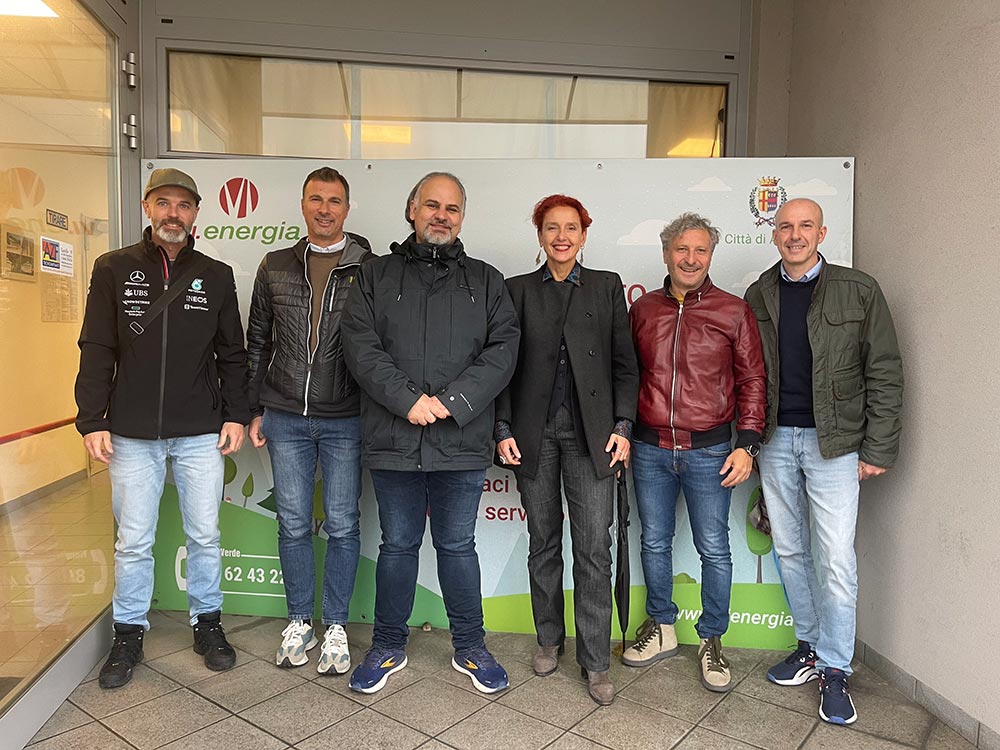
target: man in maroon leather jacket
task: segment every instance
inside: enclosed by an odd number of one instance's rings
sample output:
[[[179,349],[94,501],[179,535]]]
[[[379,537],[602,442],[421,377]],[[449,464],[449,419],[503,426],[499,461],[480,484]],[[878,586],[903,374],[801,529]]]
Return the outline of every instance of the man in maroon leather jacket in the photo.
[[[749,477],[765,423],[766,383],[759,333],[753,312],[743,300],[714,286],[707,274],[719,236],[718,230],[698,214],[686,213],[665,227],[660,236],[668,272],[663,288],[647,293],[633,305],[630,314],[640,373],[640,387],[637,420],[633,433],[633,474],[642,529],[641,556],[647,589],[647,620],[639,629],[636,642],[622,654],[625,665],[644,666],[674,654],[678,648],[673,626],[679,610],[672,600],[673,575],[672,552],[677,498],[683,488],[695,543],[701,559],[702,613],[695,627],[701,639],[699,654],[702,683],[707,689],[723,693],[732,687],[729,665],[721,651],[720,638],[728,627],[732,566],[728,534],[731,489]],[[735,449],[731,446],[733,419],[737,430]]]

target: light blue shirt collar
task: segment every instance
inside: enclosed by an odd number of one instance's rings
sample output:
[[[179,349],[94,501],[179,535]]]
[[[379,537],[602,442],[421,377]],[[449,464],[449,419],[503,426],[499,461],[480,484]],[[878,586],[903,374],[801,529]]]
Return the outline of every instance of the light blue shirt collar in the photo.
[[[790,283],[803,283],[810,282],[818,276],[823,266],[824,262],[822,255],[819,255],[817,264],[802,276],[800,279],[794,280],[787,274],[783,262],[780,265],[781,278]]]

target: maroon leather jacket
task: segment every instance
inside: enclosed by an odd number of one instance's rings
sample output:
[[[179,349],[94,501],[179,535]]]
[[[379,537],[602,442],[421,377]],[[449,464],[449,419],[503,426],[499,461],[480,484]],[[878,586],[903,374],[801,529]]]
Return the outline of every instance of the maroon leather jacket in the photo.
[[[635,438],[670,449],[691,449],[716,444],[731,439],[730,424],[738,414],[736,447],[757,444],[764,429],[766,405],[766,379],[759,333],[754,313],[743,300],[714,286],[708,277],[699,289],[686,293],[683,305],[665,291],[669,286],[669,277],[664,280],[664,287],[644,295],[631,306],[630,317],[640,374],[640,385]]]

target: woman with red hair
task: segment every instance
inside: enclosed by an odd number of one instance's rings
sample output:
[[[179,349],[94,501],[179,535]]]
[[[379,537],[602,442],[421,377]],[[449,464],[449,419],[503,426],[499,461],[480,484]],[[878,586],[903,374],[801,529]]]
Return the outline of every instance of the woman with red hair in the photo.
[[[562,542],[564,521],[562,495],[565,491],[572,545],[577,660],[588,681],[588,692],[598,704],[611,704],[615,691],[609,677],[612,603],[611,588],[611,537],[616,473],[629,464],[631,428],[637,404],[638,374],[621,279],[617,273],[586,268],[579,263],[592,219],[580,201],[567,195],[550,195],[537,203],[532,217],[544,263],[536,271],[506,280],[522,329],[517,370],[507,389],[497,399],[495,433],[498,463],[516,472],[529,532],[528,566],[533,615],[539,647],[532,662],[538,676],[555,673],[565,637]]]

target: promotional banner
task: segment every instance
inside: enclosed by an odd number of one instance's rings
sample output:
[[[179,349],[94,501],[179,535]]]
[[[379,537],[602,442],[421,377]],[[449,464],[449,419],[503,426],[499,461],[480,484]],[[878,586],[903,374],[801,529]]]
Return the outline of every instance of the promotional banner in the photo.
[[[405,200],[414,184],[428,171],[449,171],[462,178],[469,198],[461,237],[469,254],[492,263],[507,277],[534,270],[538,243],[530,218],[535,202],[552,193],[567,193],[580,199],[593,217],[582,262],[590,268],[615,270],[622,276],[627,304],[662,286],[665,270],[659,232],[682,212],[694,211],[710,219],[722,234],[709,274],[715,284],[739,296],[761,273],[780,258],[771,240],[775,211],[788,199],[808,196],[821,204],[829,232],[820,250],[830,262],[852,265],[853,158],[814,159],[474,160],[435,161],[201,160],[159,160],[147,163],[147,169],[177,167],[194,176],[203,198],[194,234],[197,249],[234,267],[242,315],[246,321],[256,269],[265,253],[292,245],[306,233],[299,208],[303,181],[311,170],[329,164],[343,173],[351,185],[347,230],[367,237],[378,255],[411,232],[404,219]],[[282,573],[278,553],[272,474],[266,449],[254,450],[248,441],[239,453],[226,459],[225,496],[220,519],[226,613],[286,616]],[[513,472],[490,467],[484,484],[477,529],[486,628],[495,631],[533,632],[526,569],[529,538]],[[795,642],[791,619],[773,560],[770,539],[756,531],[746,519],[760,485],[756,474],[733,492],[730,533],[734,569],[730,628],[724,641],[731,646],[784,649]],[[156,544],[155,607],[186,610],[186,553],[175,488],[169,484],[162,500]],[[700,561],[692,542],[686,505],[678,502],[677,534],[673,544],[674,600],[680,609],[676,632],[683,643],[698,643],[694,627],[700,613]],[[350,620],[372,621],[374,603],[374,570],[380,536],[376,506],[367,472],[361,504],[362,549]],[[411,623],[447,627],[428,529],[421,552],[417,594]],[[645,618],[645,589],[639,553],[639,521],[633,499],[630,535],[631,584],[630,630]],[[326,542],[320,529],[323,515],[318,475],[313,513],[318,590]],[[569,524],[564,527],[565,586],[568,605],[573,604]],[[572,607],[567,605],[567,630],[573,635]]]

